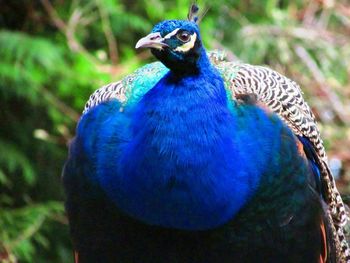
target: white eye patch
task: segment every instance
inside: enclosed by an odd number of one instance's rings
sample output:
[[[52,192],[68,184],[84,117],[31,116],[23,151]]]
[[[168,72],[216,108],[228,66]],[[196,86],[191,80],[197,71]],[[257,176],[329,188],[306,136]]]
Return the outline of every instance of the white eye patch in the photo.
[[[179,28],[176,29],[169,33],[165,36],[164,35],[163,39],[169,39],[173,36],[177,34],[176,33],[179,31]]]
[[[191,38],[190,41],[187,42],[181,46],[180,46],[173,50],[185,53],[186,52],[193,48],[196,40],[197,35],[196,34],[195,32],[190,38]]]

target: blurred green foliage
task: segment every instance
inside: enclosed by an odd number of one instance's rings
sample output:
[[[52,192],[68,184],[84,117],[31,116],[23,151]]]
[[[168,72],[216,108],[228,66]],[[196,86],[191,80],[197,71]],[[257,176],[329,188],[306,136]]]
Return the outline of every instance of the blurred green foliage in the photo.
[[[73,258],[62,200],[64,197],[59,176],[67,154],[67,146],[74,133],[74,129],[85,102],[93,91],[102,85],[116,80],[152,59],[147,51],[135,52],[134,47],[137,40],[149,32],[154,24],[164,19],[186,18],[190,0],[164,1],[157,0],[137,1],[114,0],[23,0],[19,1],[1,1],[0,22],[0,230],[0,262],[71,262]],[[345,1],[303,1],[279,0],[245,1],[222,0],[210,2],[210,8],[201,24],[202,36],[207,47],[227,50],[228,56],[233,59],[239,59],[252,64],[266,64],[296,80],[300,83],[320,121],[322,130],[326,138],[326,145],[343,163],[343,185],[347,192],[346,184],[349,177],[350,154],[346,155],[350,142],[349,122],[350,28],[350,5]],[[206,6],[205,1],[198,1],[201,6]]]

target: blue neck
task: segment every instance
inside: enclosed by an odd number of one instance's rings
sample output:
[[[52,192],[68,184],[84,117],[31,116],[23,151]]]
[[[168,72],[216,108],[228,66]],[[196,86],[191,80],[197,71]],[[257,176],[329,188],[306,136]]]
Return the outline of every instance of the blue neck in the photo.
[[[267,121],[267,117],[260,111],[255,108],[240,111],[236,105],[228,106],[227,96],[221,76],[213,69],[205,55],[200,62],[200,70],[194,75],[189,74],[180,76],[170,71],[148,92],[138,104],[132,114],[131,127],[131,142],[123,148],[119,168],[119,177],[106,176],[102,183],[121,209],[128,214],[140,220],[150,224],[173,228],[199,230],[212,228],[225,223],[236,214],[249,199],[257,187],[269,153],[258,148],[271,142],[254,143],[256,134],[254,115],[259,115],[260,119]],[[243,122],[239,119],[242,114],[247,114]],[[259,159],[259,165],[255,160]]]
[[[176,53],[174,54],[170,53],[170,54],[164,52],[160,53],[156,49],[151,52],[168,68],[179,78],[186,76],[192,75],[193,76],[198,75],[204,72],[211,73],[213,70],[209,59],[203,46],[200,46],[189,54],[185,55]]]

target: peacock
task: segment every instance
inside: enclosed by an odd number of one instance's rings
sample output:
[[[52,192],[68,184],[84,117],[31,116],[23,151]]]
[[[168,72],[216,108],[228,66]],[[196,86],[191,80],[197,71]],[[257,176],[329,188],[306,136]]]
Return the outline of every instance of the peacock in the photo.
[[[219,51],[207,52],[202,42],[199,27],[199,7],[194,4],[190,8],[187,20],[166,20],[155,25],[151,33],[137,42],[136,48],[148,48],[158,61],[144,66],[119,81],[100,88],[90,96],[77,127],[75,137],[70,144],[69,155],[63,170],[63,182],[67,198],[66,205],[76,262],[170,263],[259,262],[350,262],[350,256],[344,228],[348,220],[348,215],[327,163],[327,158],[313,114],[302,96],[302,92],[297,83],[268,68],[227,60],[225,54]]]

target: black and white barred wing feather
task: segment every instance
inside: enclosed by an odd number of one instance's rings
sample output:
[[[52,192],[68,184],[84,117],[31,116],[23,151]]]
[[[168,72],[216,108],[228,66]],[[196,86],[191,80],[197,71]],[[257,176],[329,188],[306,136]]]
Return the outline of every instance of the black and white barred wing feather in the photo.
[[[123,84],[121,80],[117,82],[111,83],[100,88],[93,93],[89,98],[89,99],[85,105],[84,109],[83,114],[87,113],[90,109],[106,101],[110,100],[115,99],[121,102],[125,102],[126,98],[125,93],[126,95],[126,88]]]
[[[231,92],[233,97],[237,97],[242,94],[255,94],[257,100],[265,104],[271,110],[280,116],[293,131],[297,135],[307,138],[313,145],[317,156],[319,165],[321,170],[322,182],[324,186],[324,197],[329,207],[330,216],[336,233],[338,250],[344,262],[350,262],[350,253],[348,245],[345,238],[344,227],[348,220],[348,216],[344,204],[335,184],[334,178],[329,168],[327,157],[315,118],[310,108],[303,98],[301,89],[297,83],[282,75],[266,67],[223,61],[220,62],[216,61],[216,65],[223,75],[226,84]]]

